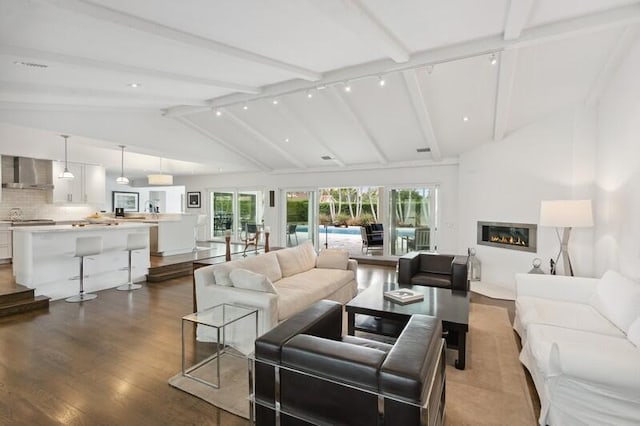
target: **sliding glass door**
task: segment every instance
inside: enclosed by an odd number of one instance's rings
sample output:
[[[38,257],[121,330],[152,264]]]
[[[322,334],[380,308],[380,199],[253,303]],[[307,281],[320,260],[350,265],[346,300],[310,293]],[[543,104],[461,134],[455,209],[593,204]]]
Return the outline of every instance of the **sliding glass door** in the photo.
[[[237,240],[242,229],[248,224],[256,224],[261,226],[263,222],[264,204],[263,191],[249,191],[221,190],[221,191],[210,191],[210,227],[212,239],[223,239],[225,234],[226,230],[230,230],[232,235],[232,239]]]
[[[285,240],[288,247],[295,246],[309,240],[315,243],[317,232],[317,218],[315,214],[316,208],[316,191],[303,191],[285,190],[286,207],[285,218],[286,216],[285,231]]]
[[[434,251],[436,247],[436,232],[437,186],[393,188],[389,192],[389,208],[390,254],[400,256],[410,251]]]

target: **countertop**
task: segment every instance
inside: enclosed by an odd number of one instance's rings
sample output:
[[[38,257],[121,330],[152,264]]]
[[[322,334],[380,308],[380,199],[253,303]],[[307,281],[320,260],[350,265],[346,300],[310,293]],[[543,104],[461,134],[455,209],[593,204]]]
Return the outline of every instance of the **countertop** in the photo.
[[[113,224],[112,225],[104,224],[88,224],[84,226],[60,225],[27,226],[19,226],[10,228],[15,232],[47,233],[64,232],[79,232],[94,231],[98,230],[103,231],[115,231],[125,229],[148,228],[152,226],[151,224],[138,222],[136,223],[122,223],[117,225]]]

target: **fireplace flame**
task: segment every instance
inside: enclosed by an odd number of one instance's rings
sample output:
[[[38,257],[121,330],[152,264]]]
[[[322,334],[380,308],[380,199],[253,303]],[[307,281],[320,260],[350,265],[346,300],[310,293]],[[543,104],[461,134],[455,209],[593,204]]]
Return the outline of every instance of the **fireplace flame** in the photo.
[[[513,236],[505,237],[507,236],[491,236],[490,238],[490,242],[505,244],[513,245],[526,246],[527,242],[519,237],[514,238]]]

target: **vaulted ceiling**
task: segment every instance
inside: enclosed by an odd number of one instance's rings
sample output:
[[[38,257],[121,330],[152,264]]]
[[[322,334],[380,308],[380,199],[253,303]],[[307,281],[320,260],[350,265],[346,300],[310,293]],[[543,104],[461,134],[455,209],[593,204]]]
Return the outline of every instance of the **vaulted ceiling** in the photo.
[[[500,139],[523,126],[570,106],[596,102],[632,43],[638,42],[640,1],[619,0],[451,0],[447,2],[367,0],[181,0],[0,0],[0,123],[41,131],[42,157],[59,158],[63,148],[58,133],[70,134],[71,160],[101,163],[116,174],[120,166],[119,145],[127,145],[127,174],[138,177],[155,168],[161,156],[165,170],[175,174],[263,171],[271,172],[329,170],[443,163],[481,144]],[[1,153],[20,154],[21,146],[3,137]]]

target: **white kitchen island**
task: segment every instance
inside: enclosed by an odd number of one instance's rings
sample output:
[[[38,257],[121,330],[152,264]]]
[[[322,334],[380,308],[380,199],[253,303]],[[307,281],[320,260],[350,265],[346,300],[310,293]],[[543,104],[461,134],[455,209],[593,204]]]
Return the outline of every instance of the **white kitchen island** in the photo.
[[[36,295],[45,295],[55,300],[65,298],[79,293],[79,258],[74,257],[76,237],[103,236],[103,253],[85,258],[85,293],[116,287],[127,282],[128,253],[125,249],[128,233],[145,233],[148,240],[150,224],[142,223],[122,223],[117,225],[95,224],[78,227],[67,225],[28,226],[13,228],[13,271],[16,283],[34,289]],[[135,282],[145,280],[150,265],[148,249],[133,252],[132,261],[132,276]]]

